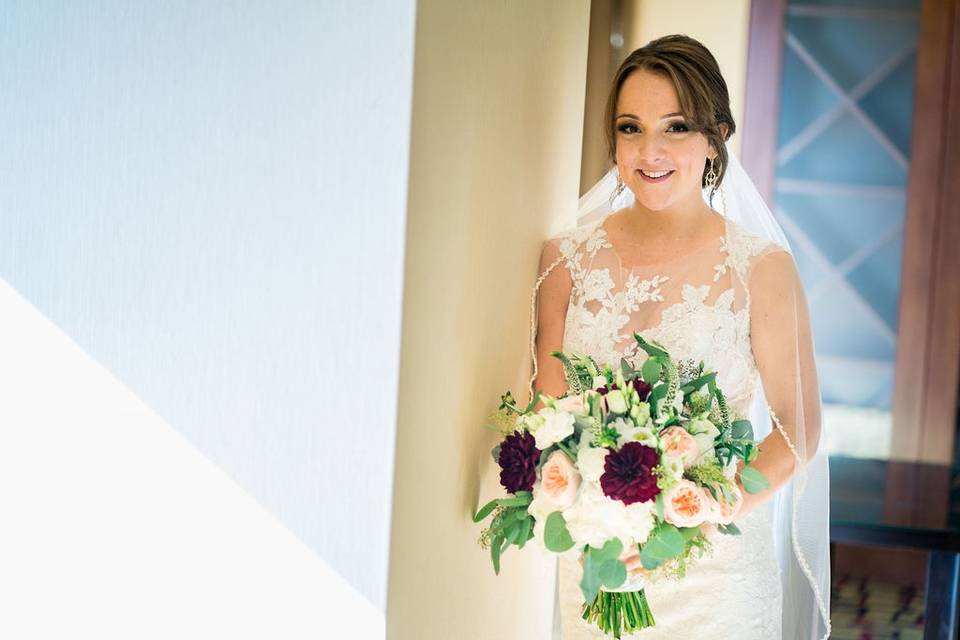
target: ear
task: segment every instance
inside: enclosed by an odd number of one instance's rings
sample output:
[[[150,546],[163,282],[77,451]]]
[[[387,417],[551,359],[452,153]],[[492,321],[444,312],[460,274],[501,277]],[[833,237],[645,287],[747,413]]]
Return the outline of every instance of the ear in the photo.
[[[712,144],[709,146],[708,159],[715,160],[718,154],[718,152]],[[725,124],[720,124],[721,132],[723,139],[726,140],[728,133],[728,126]]]

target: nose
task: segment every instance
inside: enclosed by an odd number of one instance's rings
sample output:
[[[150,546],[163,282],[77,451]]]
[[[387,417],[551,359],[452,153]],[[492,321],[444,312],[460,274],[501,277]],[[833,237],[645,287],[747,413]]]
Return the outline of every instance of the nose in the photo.
[[[653,135],[641,136],[637,143],[637,157],[644,167],[651,168],[660,166],[665,160],[666,156],[663,143],[659,136]]]

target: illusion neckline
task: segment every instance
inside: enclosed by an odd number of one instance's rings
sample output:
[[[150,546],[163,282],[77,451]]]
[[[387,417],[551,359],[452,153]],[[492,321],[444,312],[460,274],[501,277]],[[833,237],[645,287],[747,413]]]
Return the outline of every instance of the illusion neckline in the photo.
[[[642,270],[670,265],[689,258],[711,248],[723,249],[730,232],[729,220],[721,215],[723,228],[721,235],[685,253],[666,260],[662,260],[648,263],[634,264],[625,267],[624,261],[614,242],[610,238],[610,233],[604,226],[605,221],[611,216],[612,212],[598,221],[597,228],[605,237],[622,270],[628,272],[636,270]]]

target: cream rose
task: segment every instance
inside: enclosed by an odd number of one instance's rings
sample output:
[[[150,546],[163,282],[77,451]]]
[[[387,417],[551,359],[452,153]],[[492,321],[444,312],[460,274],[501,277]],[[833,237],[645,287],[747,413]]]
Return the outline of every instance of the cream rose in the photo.
[[[578,394],[556,400],[556,408],[559,410],[574,414],[582,415],[586,415],[587,411],[584,395],[582,394]]]
[[[581,482],[581,476],[568,456],[563,451],[554,451],[541,468],[541,479],[533,497],[548,512],[567,509],[574,501]]]
[[[678,426],[671,426],[663,431],[660,436],[664,454],[683,461],[684,468],[688,468],[693,465],[700,453],[698,444],[694,437],[682,427]]]
[[[707,520],[713,512],[712,506],[708,501],[712,500],[702,489],[690,480],[681,479],[669,490],[664,494],[664,516],[667,521],[679,527],[689,527],[698,526]]]

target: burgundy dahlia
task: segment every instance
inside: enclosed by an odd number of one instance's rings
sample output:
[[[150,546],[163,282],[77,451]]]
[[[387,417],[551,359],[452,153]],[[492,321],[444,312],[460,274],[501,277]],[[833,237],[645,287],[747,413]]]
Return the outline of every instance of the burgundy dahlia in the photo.
[[[627,505],[637,502],[644,502],[654,499],[660,490],[652,470],[659,462],[659,456],[656,450],[633,440],[627,443],[618,451],[612,451],[606,456],[603,473],[600,478],[600,484],[605,495],[613,499],[618,499]]]
[[[500,479],[501,484],[508,492],[513,493],[520,491],[531,491],[536,480],[536,466],[542,452],[536,448],[534,436],[528,432],[510,434],[501,442],[499,451],[498,462],[501,468]]]
[[[646,401],[652,388],[652,386],[640,378],[638,377],[630,381],[630,383],[637,392],[641,401]]]

